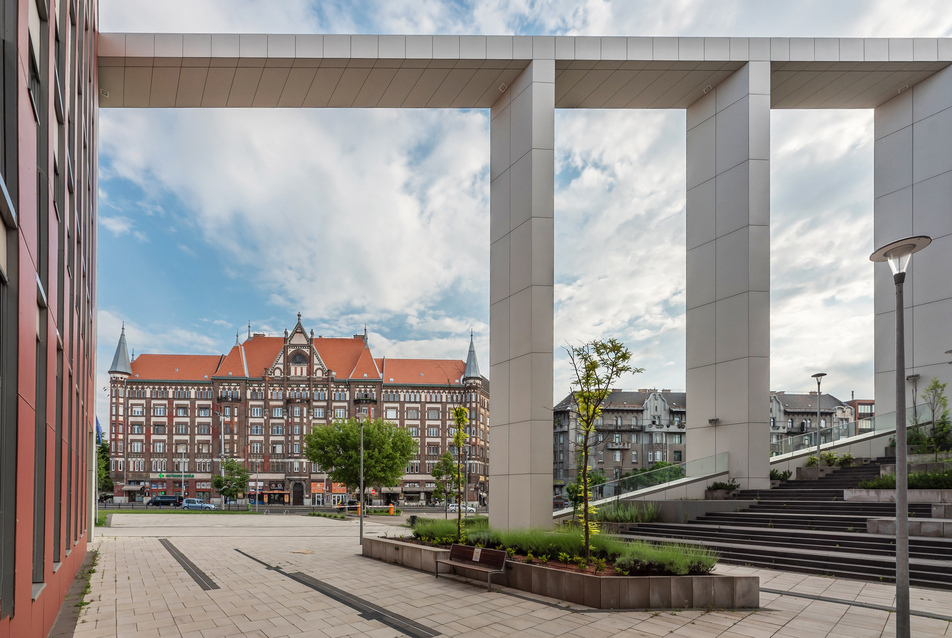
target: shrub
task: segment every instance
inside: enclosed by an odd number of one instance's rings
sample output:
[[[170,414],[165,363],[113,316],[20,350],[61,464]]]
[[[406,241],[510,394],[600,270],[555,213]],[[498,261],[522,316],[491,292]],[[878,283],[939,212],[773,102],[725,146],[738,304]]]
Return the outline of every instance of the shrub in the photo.
[[[814,455],[810,455],[807,460],[806,467],[817,467],[818,465],[818,458]]]
[[[614,563],[616,570],[622,571],[637,575],[644,574],[701,575],[710,573],[714,568],[719,557],[717,553],[705,547],[692,545],[672,544],[655,545],[641,541],[630,543]]]
[[[789,470],[780,471],[775,469],[771,469],[769,475],[771,480],[784,481],[788,480],[792,476],[793,472]]]
[[[838,458],[838,463],[839,467],[848,467],[853,465],[855,461],[853,456],[851,453],[847,453]]]
[[[599,522],[632,523],[653,522],[657,520],[659,515],[659,506],[652,502],[636,503],[615,501],[609,504],[599,507],[596,514],[596,518]]]
[[[831,451],[821,453],[822,460],[824,464],[831,467],[837,465],[837,457],[836,452]]]
[[[739,489],[740,485],[732,478],[729,482],[720,482],[716,481],[711,483],[708,487],[709,490],[726,490],[731,491]]]
[[[952,489],[952,469],[934,472],[909,473],[908,478],[908,489]],[[858,486],[863,489],[896,489],[896,477],[894,473],[880,476],[870,480],[861,482]]]

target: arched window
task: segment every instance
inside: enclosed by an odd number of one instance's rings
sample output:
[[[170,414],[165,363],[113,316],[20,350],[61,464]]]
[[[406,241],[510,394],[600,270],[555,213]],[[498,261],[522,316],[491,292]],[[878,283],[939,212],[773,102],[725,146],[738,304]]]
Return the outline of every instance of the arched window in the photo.
[[[306,357],[302,352],[297,352],[292,356],[291,363],[294,365],[306,365],[308,362]]]

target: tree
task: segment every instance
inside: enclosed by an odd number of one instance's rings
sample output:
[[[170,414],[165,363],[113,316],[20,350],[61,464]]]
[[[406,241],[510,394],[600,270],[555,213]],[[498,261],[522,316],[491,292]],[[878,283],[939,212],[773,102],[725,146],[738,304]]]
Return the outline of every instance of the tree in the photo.
[[[455,468],[452,456],[448,451],[442,454],[440,458],[431,471],[431,475],[434,479],[435,484],[435,488],[433,492],[433,498],[446,504],[451,494],[455,492],[454,480]],[[445,507],[444,510],[445,518],[449,518]]]
[[[582,517],[585,558],[590,559],[591,514],[589,504],[589,455],[595,443],[595,428],[602,411],[602,405],[611,391],[611,387],[626,372],[642,373],[643,369],[630,366],[631,353],[622,343],[613,338],[606,341],[594,340],[578,346],[566,346],[574,377],[572,383],[574,404],[581,436],[579,452],[579,470],[581,478],[582,506]]]
[[[334,482],[343,483],[353,490],[360,486],[360,445],[361,425],[363,428],[364,450],[363,468],[364,484],[379,488],[397,486],[405,473],[408,462],[417,453],[417,444],[406,430],[382,419],[359,421],[353,418],[316,428],[304,438],[304,452],[309,461],[322,467]],[[363,503],[363,494],[359,500]]]
[[[249,472],[236,460],[232,458],[227,458],[223,462],[224,477],[220,474],[213,476],[213,487],[223,496],[225,503],[229,499],[235,500],[239,494],[245,492],[248,484],[249,476]]]
[[[455,431],[453,435],[453,442],[456,452],[456,464],[454,480],[457,494],[457,542],[461,542],[462,532],[462,514],[465,506],[463,493],[464,483],[463,460],[464,447],[466,442],[466,434],[465,429],[469,419],[468,409],[462,406],[457,406],[452,410],[455,426]]]
[[[111,492],[113,489],[113,483],[109,472],[110,464],[109,443],[101,443],[97,448],[97,462],[98,488],[99,492]]]
[[[936,461],[940,446],[947,446],[950,429],[947,397],[945,395],[947,384],[940,382],[937,378],[933,378],[921,396],[930,410],[932,421],[932,435],[928,443],[935,454]]]

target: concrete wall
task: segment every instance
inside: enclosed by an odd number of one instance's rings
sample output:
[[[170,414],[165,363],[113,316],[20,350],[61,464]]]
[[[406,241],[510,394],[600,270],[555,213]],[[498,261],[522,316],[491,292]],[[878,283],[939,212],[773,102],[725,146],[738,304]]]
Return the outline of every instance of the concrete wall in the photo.
[[[687,109],[687,221],[686,334],[687,393],[690,398],[687,461],[730,451],[730,476],[744,488],[768,488],[769,426],[769,243],[770,63],[751,61]]]
[[[491,190],[490,359],[492,386],[490,481],[492,496],[489,501],[490,517],[495,527],[551,526],[553,365],[554,207],[554,60],[534,60],[493,105],[491,113]]]
[[[952,348],[952,247],[952,67],[947,67],[875,109],[874,196],[874,246],[878,247],[905,236],[924,234],[933,237],[933,243],[911,259],[904,287],[905,305],[906,375],[920,374],[919,394],[934,376],[947,383],[952,380],[952,356],[944,353]],[[887,263],[875,266],[875,394],[877,415],[895,411],[895,287]],[[907,384],[907,407],[912,407],[912,386]]]

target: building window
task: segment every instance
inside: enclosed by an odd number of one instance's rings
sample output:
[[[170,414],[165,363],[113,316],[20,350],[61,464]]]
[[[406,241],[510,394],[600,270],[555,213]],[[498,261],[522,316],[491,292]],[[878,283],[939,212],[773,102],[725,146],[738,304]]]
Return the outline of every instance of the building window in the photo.
[[[649,450],[647,454],[647,460],[650,464],[654,461],[654,452]]]
[[[251,427],[251,435],[262,435],[262,429],[263,429],[261,424],[253,424]]]
[[[137,406],[132,406],[131,411],[131,415],[134,416],[143,416],[143,406],[139,405],[135,405]]]
[[[682,451],[678,450],[674,450],[673,453],[673,461],[676,463],[682,462]]]
[[[437,408],[431,408],[427,410],[427,419],[432,420],[440,420],[440,410]]]
[[[438,455],[439,453],[439,446],[437,445],[428,445],[427,448],[427,454],[432,455]]]
[[[414,420],[419,420],[419,409],[415,408],[407,408],[407,419]]]
[[[283,432],[284,428],[283,425],[272,425],[271,432],[272,435],[282,435],[285,433]]]
[[[316,418],[324,418],[324,409],[322,408],[314,408],[313,413],[313,417]]]
[[[301,415],[301,411],[300,406],[294,406],[293,409],[293,416],[299,417]]]
[[[409,433],[412,437],[417,437],[419,436],[419,432],[417,427],[413,426],[407,428]]]
[[[631,461],[634,465],[638,463],[638,453],[635,449],[632,452],[631,458],[632,456]]]
[[[209,435],[211,432],[211,426],[208,424],[199,424],[197,430],[198,428],[198,434],[203,435]]]
[[[599,450],[598,455],[597,462],[600,463],[604,463],[604,452]]]
[[[182,435],[187,434],[187,424],[182,423],[178,423],[174,425],[175,429],[175,434],[179,434]]]
[[[620,451],[613,451],[613,462],[621,462],[622,460],[622,452]]]
[[[130,441],[130,453],[142,453],[143,449],[143,441]]]
[[[153,443],[153,449],[154,453],[160,454],[165,453],[165,441],[157,441]]]
[[[154,406],[154,409],[153,414],[156,416],[165,416],[166,414],[166,406]]]
[[[335,411],[335,418],[338,419],[342,419],[346,418],[346,412],[345,408],[336,408]]]
[[[272,410],[272,416],[275,417],[283,417],[283,408],[281,407],[273,407]]]
[[[251,453],[256,454],[261,454],[262,450],[262,442],[251,442],[250,447]]]
[[[439,428],[437,427],[429,427],[427,431],[427,436],[429,437],[438,438],[440,434],[439,433]]]
[[[249,415],[252,417],[256,417],[260,418],[262,415],[262,408],[260,407],[251,407],[250,410],[251,414]]]
[[[674,444],[682,444],[683,439],[681,434],[668,434],[669,443]]]
[[[188,416],[188,408],[186,407],[176,407],[176,416]]]
[[[283,444],[279,443],[275,443],[271,445],[271,448],[272,454],[282,454],[283,452]]]
[[[153,428],[153,434],[158,435],[165,435],[166,433],[166,426],[164,425],[154,425]]]
[[[206,407],[201,407],[203,408],[198,408],[198,416],[201,417],[208,417],[211,415],[210,408]]]
[[[387,408],[386,411],[386,419],[393,420],[397,419],[397,409],[395,408]]]

